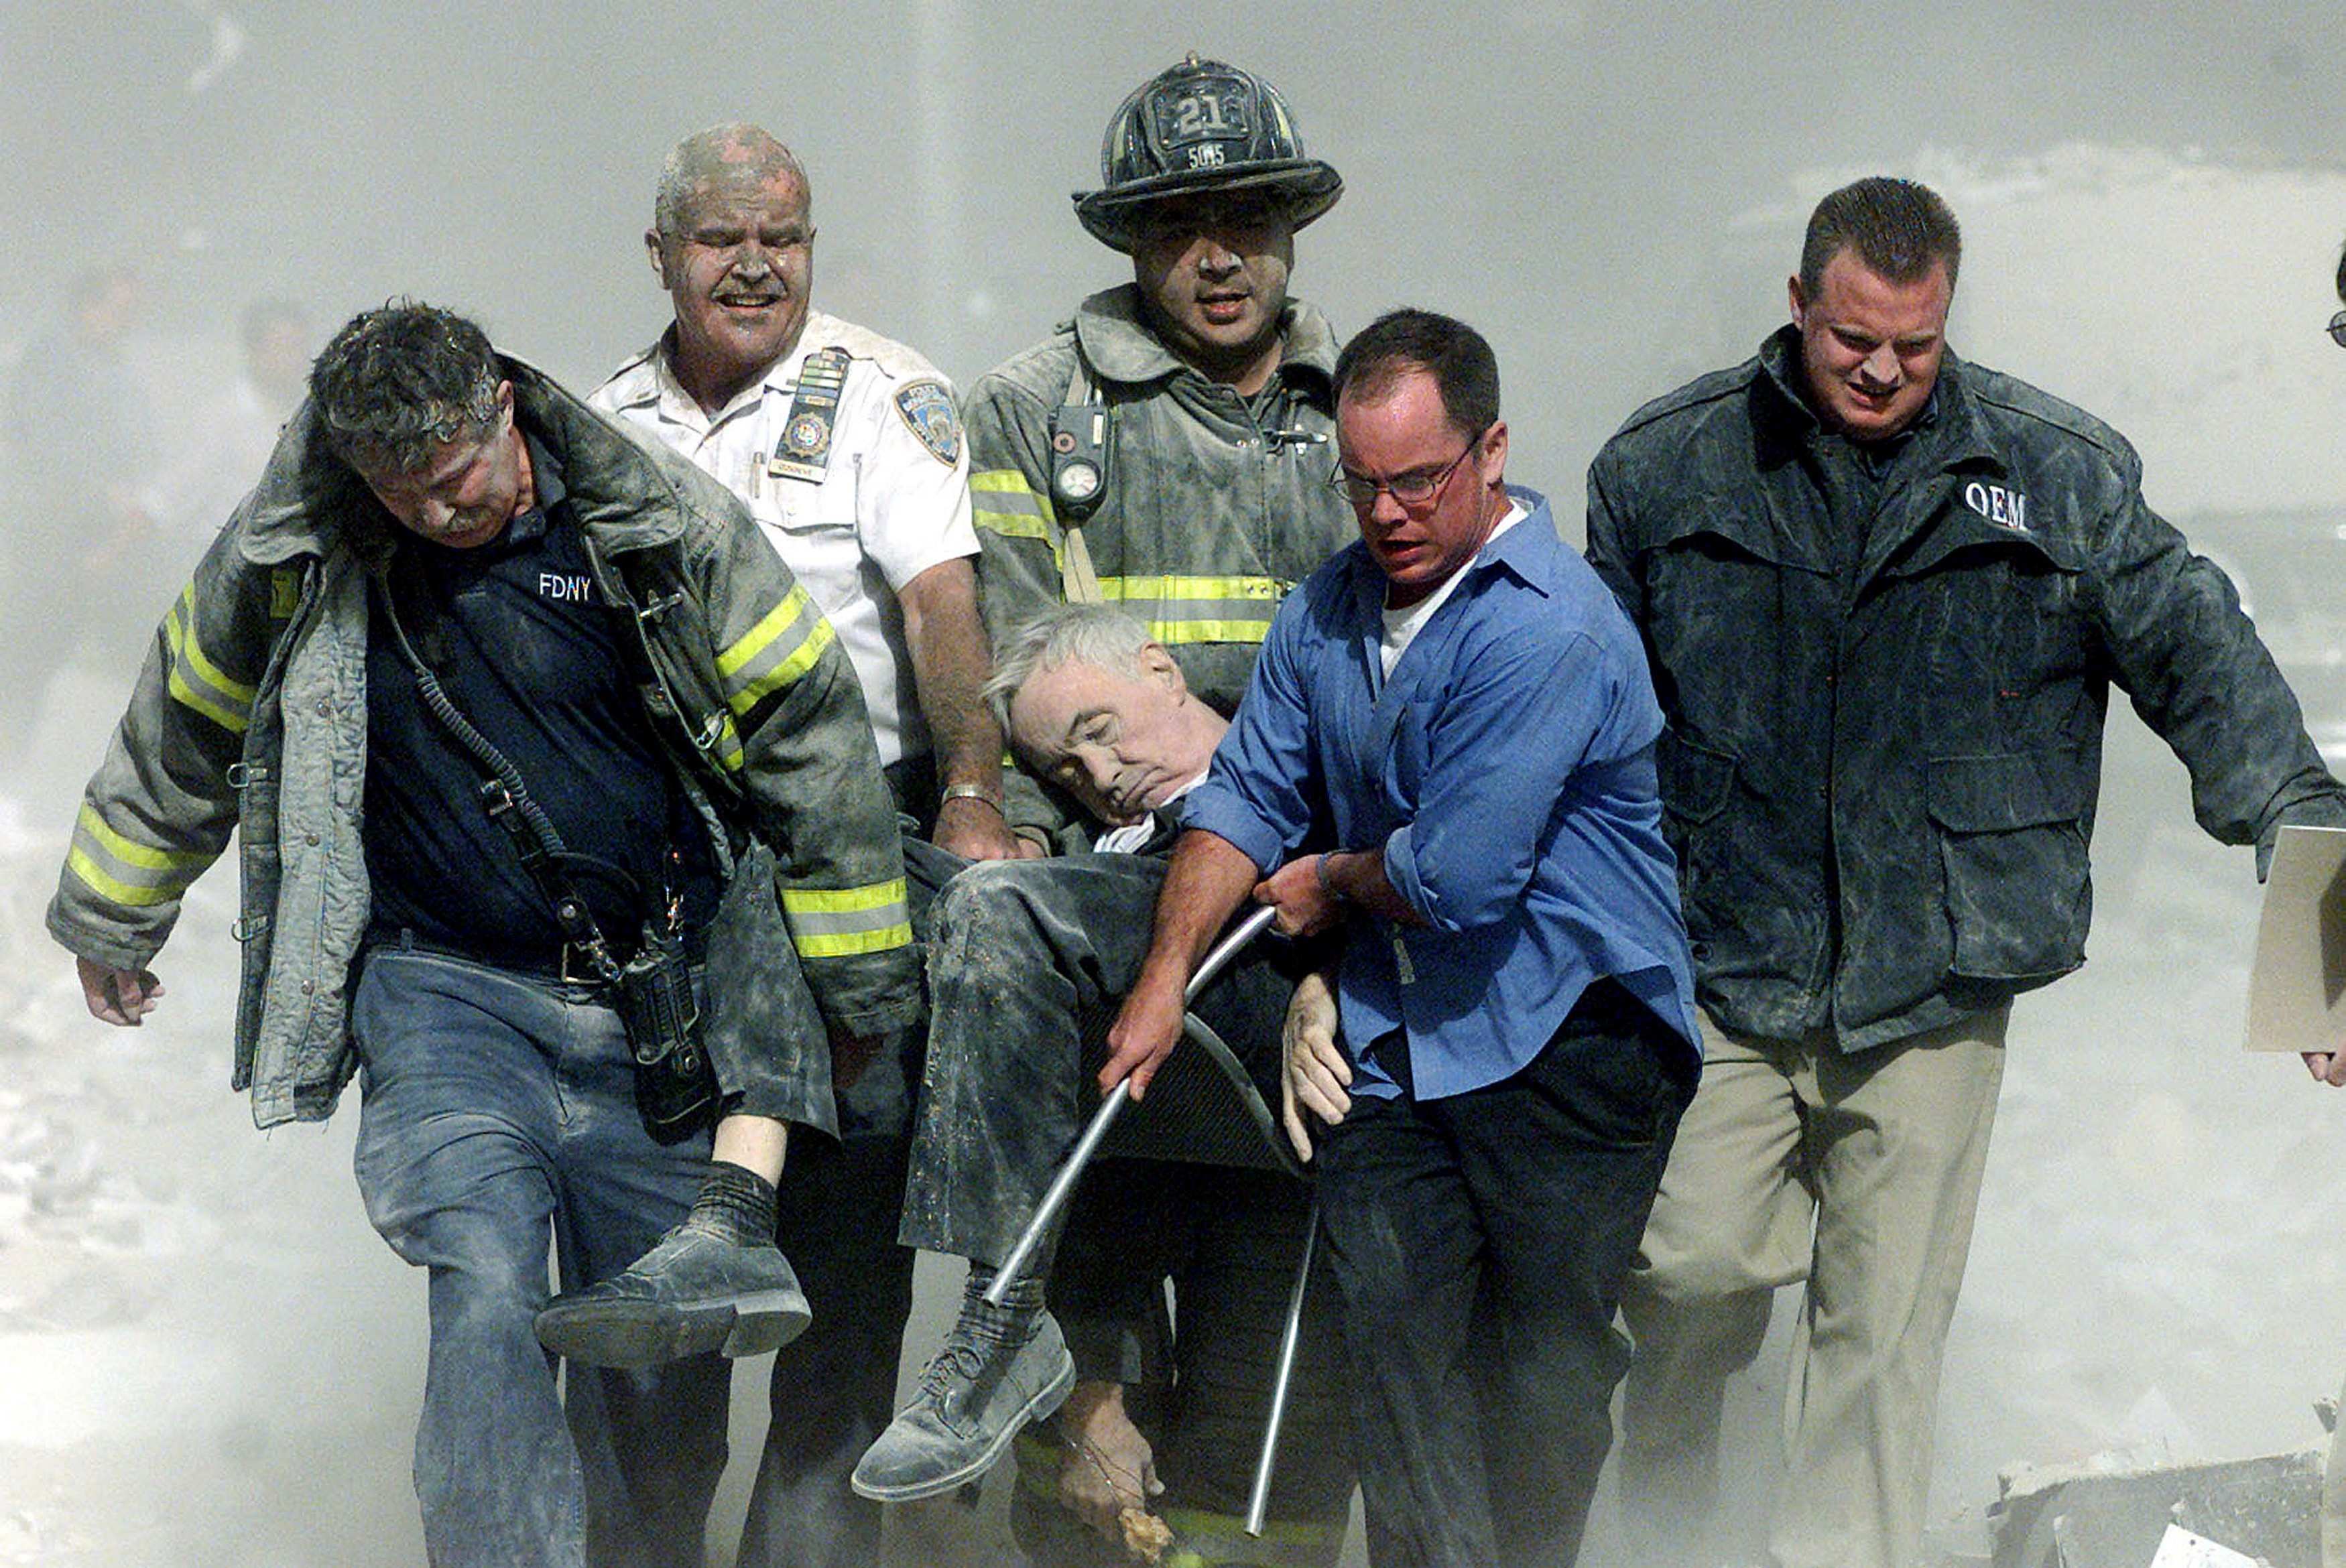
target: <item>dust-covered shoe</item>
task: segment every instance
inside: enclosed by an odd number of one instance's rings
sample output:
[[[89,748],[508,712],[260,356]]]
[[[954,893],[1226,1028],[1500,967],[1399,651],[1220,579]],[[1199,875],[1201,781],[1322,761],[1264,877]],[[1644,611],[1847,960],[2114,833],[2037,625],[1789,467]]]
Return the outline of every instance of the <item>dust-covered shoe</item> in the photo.
[[[615,1277],[558,1297],[536,1316],[534,1329],[544,1347],[582,1365],[641,1369],[710,1351],[740,1358],[770,1351],[796,1338],[810,1322],[811,1310],[788,1260],[770,1241],[750,1242],[697,1216],[678,1226],[633,1265]]]
[[[1057,1324],[1046,1311],[1023,1312],[967,1302],[944,1346],[924,1373],[917,1395],[863,1455],[851,1479],[855,1492],[880,1502],[904,1502],[946,1492],[982,1475],[999,1459],[1024,1424],[1053,1413],[1075,1386],[1075,1366]]]

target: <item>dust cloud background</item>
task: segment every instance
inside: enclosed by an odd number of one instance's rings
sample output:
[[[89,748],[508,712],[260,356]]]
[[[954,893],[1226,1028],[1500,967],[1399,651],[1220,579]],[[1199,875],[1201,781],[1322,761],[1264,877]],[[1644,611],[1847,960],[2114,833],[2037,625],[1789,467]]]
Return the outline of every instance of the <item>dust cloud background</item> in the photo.
[[[1331,5],[502,5],[11,0],[0,13],[0,361],[13,361],[54,320],[62,287],[86,267],[129,266],[146,280],[132,355],[168,412],[232,367],[235,312],[261,293],[303,301],[323,329],[394,293],[452,304],[583,391],[664,323],[640,241],[659,157],[678,135],[720,118],[755,118],[794,145],[813,174],[820,305],[916,344],[963,383],[1124,274],[1072,221],[1067,193],[1095,185],[1101,128],[1130,87],[1192,47],[1263,73],[1349,183],[1344,201],[1299,239],[1295,286],[1348,329],[1405,301],[1474,320],[1499,347],[1518,479],[1549,492],[1572,531],[1586,460],[1634,406],[1701,371],[1741,358],[1780,319],[1800,222],[1817,194],[1858,173],[1918,174],[1952,198],[1969,241],[1952,341],[2111,420],[2142,450],[2150,499],[2234,567],[2319,730],[2346,726],[2346,360],[2320,334],[2346,215],[2346,37],[2332,3],[1940,4]],[[65,959],[37,929],[71,808],[120,697],[110,680],[68,675],[48,694],[39,763],[8,787],[0,856],[0,1563],[392,1563],[420,1557],[404,1471],[423,1349],[422,1287],[367,1233],[346,1168],[354,1105],[332,1126],[255,1137],[225,1086],[233,891],[216,871],[162,965],[174,996],[143,1033],[105,1033],[80,1014]],[[2339,1156],[2346,1104],[2239,1043],[2256,896],[2249,858],[2196,835],[2179,768],[2121,710],[2096,847],[2101,908],[2086,971],[2022,1003],[1965,1301],[1950,1346],[1935,1508],[1959,1537],[2008,1461],[2055,1462],[2109,1450],[2185,1457],[2278,1451],[2319,1441],[2309,1406],[2345,1372]],[[1763,1490],[1773,1396],[1760,1376],[1737,1393],[1753,1442],[1736,1471],[1746,1496]],[[158,615],[176,584],[124,580],[56,590],[148,595]],[[0,626],[0,661],[47,632]]]

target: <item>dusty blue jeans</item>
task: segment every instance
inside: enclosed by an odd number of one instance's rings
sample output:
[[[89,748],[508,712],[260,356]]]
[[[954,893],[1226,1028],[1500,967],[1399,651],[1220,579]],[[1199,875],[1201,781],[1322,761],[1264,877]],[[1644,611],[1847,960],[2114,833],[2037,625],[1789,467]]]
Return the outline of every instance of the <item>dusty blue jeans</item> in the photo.
[[[355,1172],[371,1221],[403,1259],[429,1270],[429,1358],[413,1471],[433,1568],[700,1568],[706,1512],[724,1463],[728,1363],[709,1356],[644,1373],[572,1370],[566,1407],[531,1325],[548,1296],[546,1260],[551,1238],[566,1289],[621,1271],[685,1214],[707,1169],[707,1134],[665,1149],[646,1135],[634,1105],[631,1062],[617,1015],[579,989],[431,953],[382,946],[370,954],[352,1006],[363,1097]]]

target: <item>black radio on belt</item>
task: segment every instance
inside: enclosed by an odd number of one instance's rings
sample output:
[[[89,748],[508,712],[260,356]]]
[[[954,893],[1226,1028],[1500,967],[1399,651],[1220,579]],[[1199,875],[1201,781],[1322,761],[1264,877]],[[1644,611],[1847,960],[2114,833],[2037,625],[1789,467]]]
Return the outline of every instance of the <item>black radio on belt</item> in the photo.
[[[1063,521],[1081,521],[1096,510],[1104,495],[1107,459],[1107,410],[1102,402],[1064,404],[1053,412],[1050,423],[1051,462],[1049,489],[1054,507]]]

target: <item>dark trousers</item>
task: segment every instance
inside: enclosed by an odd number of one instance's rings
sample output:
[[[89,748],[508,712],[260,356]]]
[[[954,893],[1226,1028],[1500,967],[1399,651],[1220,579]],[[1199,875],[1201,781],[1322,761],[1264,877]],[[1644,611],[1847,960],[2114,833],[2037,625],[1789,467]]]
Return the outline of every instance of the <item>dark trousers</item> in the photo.
[[[546,1299],[549,1237],[566,1288],[623,1270],[685,1214],[707,1169],[707,1135],[665,1149],[646,1135],[634,1103],[632,1060],[617,1014],[582,991],[434,954],[382,947],[370,955],[352,1007],[363,1096],[355,1170],[371,1222],[403,1259],[429,1270],[429,1351],[413,1467],[429,1560],[436,1568],[700,1568],[704,1518],[725,1461],[727,1363],[712,1355],[643,1372],[570,1370],[561,1401],[552,1361],[534,1339],[533,1319]]]
[[[1118,1158],[1100,1161],[1076,1193],[1049,1288],[1050,1306],[1066,1329],[1083,1377],[1125,1382],[1127,1410],[1151,1444],[1165,1493],[1155,1507],[1173,1526],[1188,1562],[1262,1563],[1276,1568],[1331,1568],[1341,1554],[1352,1486],[1335,1294],[1325,1268],[1315,1268],[1289,1397],[1264,1539],[1243,1536],[1284,1321],[1311,1207],[1305,1186],[1281,1172]],[[1048,1568],[1111,1568],[1128,1560],[1121,1543],[1106,1543],[1056,1501],[1064,1451],[1047,1423],[1022,1437],[1013,1526],[1029,1562]],[[1164,1308],[1166,1281],[1173,1283],[1171,1323]]]
[[[920,1073],[923,1043],[916,1037],[871,1061],[850,1088],[835,1092],[838,1139],[801,1127],[794,1131],[779,1196],[778,1243],[790,1261],[813,1313],[808,1330],[776,1354],[770,1387],[770,1418],[737,1560],[739,1568],[871,1568],[881,1555],[882,1506],[854,1494],[848,1481],[855,1462],[892,1419],[903,1329],[911,1308],[914,1252],[895,1238],[908,1166],[911,1086]],[[934,892],[966,863],[908,835],[903,843],[915,928],[925,935]]]
[[[1371,1559],[1377,1568],[1567,1568],[1576,1555],[1596,1477],[1612,1438],[1608,1402],[1630,1354],[1612,1319],[1695,1074],[1675,1068],[1686,1047],[1617,983],[1597,982],[1530,1065],[1503,1082],[1444,1099],[1419,1102],[1411,1095],[1405,1050],[1396,1036],[1379,1043],[1376,1060],[1402,1084],[1400,1098],[1355,1097],[1350,1115],[1326,1135],[1319,1186],[1332,1271],[1341,1297]]]
[[[882,1505],[854,1495],[847,1481],[857,1460],[892,1419],[903,1334],[911,1308],[914,1253],[894,1239],[907,1160],[906,1070],[901,1057],[882,1056],[838,1098],[841,1140],[800,1129],[793,1136],[780,1192],[779,1245],[790,1258],[814,1315],[807,1331],[776,1354],[770,1385],[770,1418],[737,1560],[740,1568],[869,1568],[880,1560]]]
[[[1145,958],[1167,861],[1156,855],[1096,854],[972,866],[936,901],[930,951],[932,1027],[901,1236],[905,1242],[999,1265],[1099,1099],[1092,1076],[1104,1033]],[[1238,1537],[1307,1203],[1301,1185],[1283,1174],[1146,1160],[1107,1159],[1078,1187],[1056,1261],[1037,1257],[1083,1377],[1125,1380],[1168,1487],[1167,1513],[1188,1547]],[[1320,1564],[1340,1552],[1351,1487],[1323,1305],[1310,1316],[1322,1332],[1302,1351],[1273,1504],[1278,1541],[1224,1560]],[[1198,1000],[1196,1010],[1255,1071],[1259,1087],[1274,1084],[1280,1022],[1293,987],[1276,943],[1252,948]],[[1016,1522],[1022,1547],[1038,1563],[1096,1562],[1105,1549],[1056,1505],[1056,1454],[1040,1443],[1029,1450]],[[1175,1282],[1178,1333],[1127,1358],[1112,1347],[1135,1326],[1160,1322],[1166,1279]],[[1144,1107],[1168,1108],[1167,1077]]]
[[[1168,866],[1161,856],[1109,853],[979,864],[954,878],[935,902],[928,956],[932,1025],[901,1233],[903,1242],[999,1267],[1036,1207],[1056,1168],[1100,1102],[1093,1078],[1105,1034],[1148,953],[1155,901]],[[1275,1105],[1279,1024],[1293,986],[1272,943],[1257,943],[1198,999],[1195,1009],[1250,1065]],[[1040,1254],[1030,1268],[1044,1273],[1049,1257]]]

